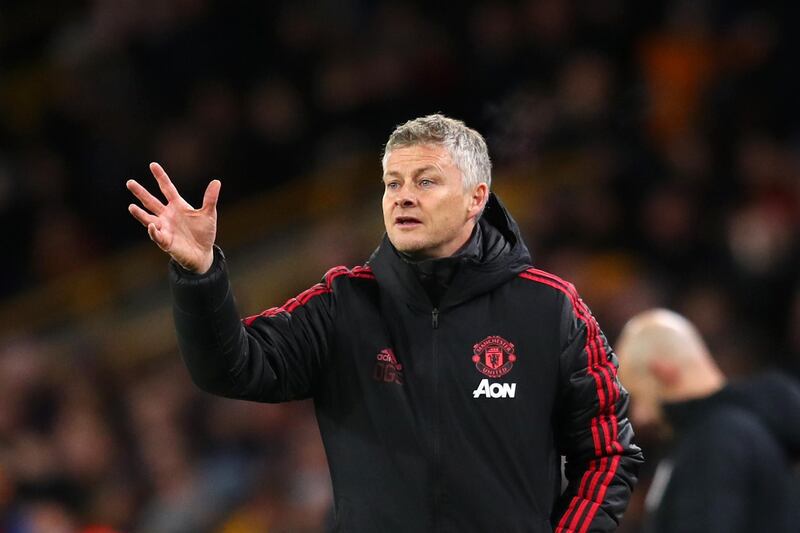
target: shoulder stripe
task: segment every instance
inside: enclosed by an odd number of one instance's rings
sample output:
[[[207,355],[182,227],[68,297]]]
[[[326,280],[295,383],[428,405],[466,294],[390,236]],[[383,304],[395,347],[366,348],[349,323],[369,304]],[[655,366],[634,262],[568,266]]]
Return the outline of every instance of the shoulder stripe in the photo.
[[[372,279],[376,279],[369,266],[357,266],[352,269],[342,266],[338,266],[331,269],[325,274],[324,279],[325,283],[318,283],[298,295],[286,301],[283,306],[270,308],[256,315],[250,316],[242,320],[246,326],[250,326],[257,318],[269,318],[284,312],[290,314],[300,306],[304,305],[314,297],[331,293],[333,281],[340,276],[345,276],[353,278]]]
[[[598,324],[572,284],[556,276],[540,270],[531,268],[519,274],[522,278],[541,283],[559,290],[569,298],[576,316],[586,324],[587,330],[586,348],[588,373],[594,378],[598,399],[598,413],[591,421],[591,430],[596,458],[600,458],[599,465],[597,460],[592,460],[582,478],[577,492],[557,526],[556,532],[574,532],[583,533],[587,531],[598,510],[618,468],[620,459],[619,455],[623,450],[618,440],[618,422],[615,413],[615,405],[620,393],[614,377],[616,371],[608,360],[605,344],[601,338]]]

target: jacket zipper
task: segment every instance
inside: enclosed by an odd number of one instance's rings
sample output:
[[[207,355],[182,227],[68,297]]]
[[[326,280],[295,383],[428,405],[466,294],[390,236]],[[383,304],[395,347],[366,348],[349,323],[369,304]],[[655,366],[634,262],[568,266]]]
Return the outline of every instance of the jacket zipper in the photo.
[[[435,408],[433,430],[433,472],[434,476],[433,483],[433,531],[440,531],[441,528],[439,516],[442,492],[441,487],[441,444],[440,440],[441,418],[441,409],[439,387],[439,364],[438,345],[439,309],[434,307],[431,313],[433,336],[432,340],[434,389],[434,400]]]

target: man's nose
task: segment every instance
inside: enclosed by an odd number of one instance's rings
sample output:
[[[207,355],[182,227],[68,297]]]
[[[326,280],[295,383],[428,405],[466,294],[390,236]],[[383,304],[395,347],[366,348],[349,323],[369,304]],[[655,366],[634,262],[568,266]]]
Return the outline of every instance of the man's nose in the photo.
[[[396,201],[396,205],[404,208],[413,207],[416,203],[416,199],[412,193],[409,190],[404,188],[397,197]]]
[[[413,199],[409,197],[403,197],[405,198],[400,198],[398,201],[398,206],[406,208],[415,206],[415,203]]]

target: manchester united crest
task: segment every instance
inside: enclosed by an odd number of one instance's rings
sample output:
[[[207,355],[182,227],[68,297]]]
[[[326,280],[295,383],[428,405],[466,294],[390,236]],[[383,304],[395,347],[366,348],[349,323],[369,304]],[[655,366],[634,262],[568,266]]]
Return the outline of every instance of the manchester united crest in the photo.
[[[513,365],[517,358],[514,352],[514,345],[501,337],[497,336],[490,336],[473,346],[474,353],[472,360],[475,364],[478,371],[491,378],[498,378],[504,376],[512,369]]]

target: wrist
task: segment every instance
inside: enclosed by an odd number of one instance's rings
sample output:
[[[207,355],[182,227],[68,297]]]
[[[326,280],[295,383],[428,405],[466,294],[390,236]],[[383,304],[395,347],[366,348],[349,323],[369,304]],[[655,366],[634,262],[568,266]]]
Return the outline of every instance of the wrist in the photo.
[[[206,274],[211,268],[213,264],[214,258],[213,248],[208,250],[198,268],[193,271],[197,274]]]
[[[186,273],[196,275],[204,275],[208,273],[213,265],[214,259],[214,251],[212,247],[207,254],[202,257],[198,263],[191,263],[179,260],[179,259],[173,256],[172,260],[180,269]]]

